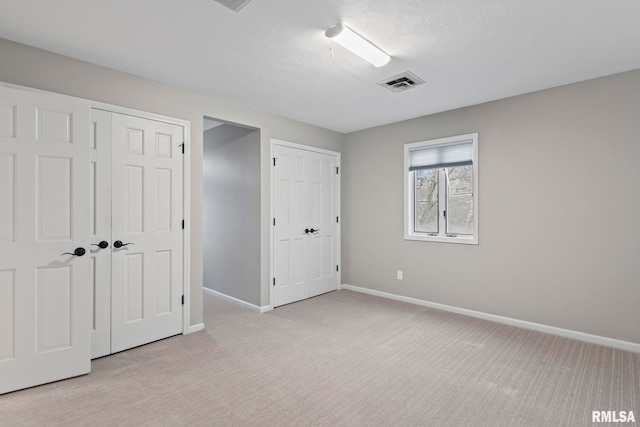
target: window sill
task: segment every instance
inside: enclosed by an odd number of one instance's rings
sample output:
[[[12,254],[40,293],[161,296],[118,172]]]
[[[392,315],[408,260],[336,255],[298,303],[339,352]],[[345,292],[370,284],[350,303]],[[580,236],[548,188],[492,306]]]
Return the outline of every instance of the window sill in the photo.
[[[461,236],[457,237],[435,236],[431,236],[420,234],[409,233],[404,236],[405,241],[406,240],[422,241],[429,242],[450,243],[459,244],[474,245],[478,245],[478,241],[477,236]]]

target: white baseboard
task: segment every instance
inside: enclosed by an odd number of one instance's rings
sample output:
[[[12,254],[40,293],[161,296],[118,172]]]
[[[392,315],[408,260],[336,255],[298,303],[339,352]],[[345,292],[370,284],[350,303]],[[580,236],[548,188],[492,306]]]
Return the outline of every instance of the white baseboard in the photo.
[[[623,350],[640,353],[640,344],[631,342],[584,333],[517,319],[456,307],[428,301],[370,289],[344,284],[340,287],[343,289],[409,303],[459,314],[532,330],[573,339]]]
[[[202,323],[198,323],[200,324],[191,325],[187,328],[189,329],[184,333],[187,334],[191,334],[199,331],[204,330],[204,324]]]
[[[264,313],[273,310],[273,306],[258,306],[239,299],[222,293],[205,287],[202,288],[204,292],[218,297],[227,301],[235,303],[243,306],[259,313]]]

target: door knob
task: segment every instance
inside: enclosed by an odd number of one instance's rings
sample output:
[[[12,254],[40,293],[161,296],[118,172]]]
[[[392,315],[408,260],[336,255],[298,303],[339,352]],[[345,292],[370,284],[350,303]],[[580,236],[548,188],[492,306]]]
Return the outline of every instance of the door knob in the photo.
[[[134,245],[135,244],[130,242],[128,243],[123,243],[122,241],[118,240],[116,240],[113,244],[114,247],[116,248],[120,248],[124,246],[130,245]]]
[[[103,240],[98,244],[93,244],[90,246],[97,246],[102,249],[104,249],[108,247],[109,246],[108,242]]]
[[[79,247],[75,249],[73,253],[64,253],[61,255],[71,255],[80,257],[84,255],[86,252],[85,248]]]
[[[313,229],[313,228],[309,230],[310,233],[314,233],[320,231],[319,229]]]

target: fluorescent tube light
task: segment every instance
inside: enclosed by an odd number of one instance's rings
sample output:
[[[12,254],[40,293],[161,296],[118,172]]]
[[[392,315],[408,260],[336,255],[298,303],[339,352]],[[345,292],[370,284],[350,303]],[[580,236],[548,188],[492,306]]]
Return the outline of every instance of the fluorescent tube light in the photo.
[[[325,30],[325,36],[335,41],[347,49],[369,62],[376,67],[380,67],[385,65],[390,61],[390,56],[361,36],[342,23],[339,23]]]

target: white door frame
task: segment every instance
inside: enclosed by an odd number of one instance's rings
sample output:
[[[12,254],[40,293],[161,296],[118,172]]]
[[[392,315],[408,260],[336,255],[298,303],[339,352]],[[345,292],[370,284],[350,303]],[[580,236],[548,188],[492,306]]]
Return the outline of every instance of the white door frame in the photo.
[[[273,221],[275,213],[274,210],[274,169],[273,165],[274,151],[274,146],[276,145],[336,156],[336,164],[339,169],[341,166],[341,153],[339,152],[276,139],[270,139],[270,154],[269,158],[270,176],[270,265],[269,291],[270,298],[268,307],[265,311],[273,310],[274,298],[274,288],[273,284],[274,276],[274,232]],[[337,273],[337,290],[341,290],[341,274],[342,270],[341,255],[341,225],[342,221],[341,214],[341,173],[338,173],[337,182],[337,192],[336,196],[337,200],[337,214],[340,219],[337,229],[336,238],[336,255],[338,263],[340,267]]]
[[[188,121],[129,108],[99,102],[91,101],[91,108],[104,111],[164,122],[181,126],[183,127],[184,150],[183,163],[183,217],[184,221],[183,240],[183,293],[184,297],[182,331],[183,334],[189,334],[204,329],[204,324],[190,326],[190,320],[191,307],[190,300],[190,246],[191,242],[190,235],[190,175],[191,169],[190,150],[191,146],[190,141],[190,122]]]

